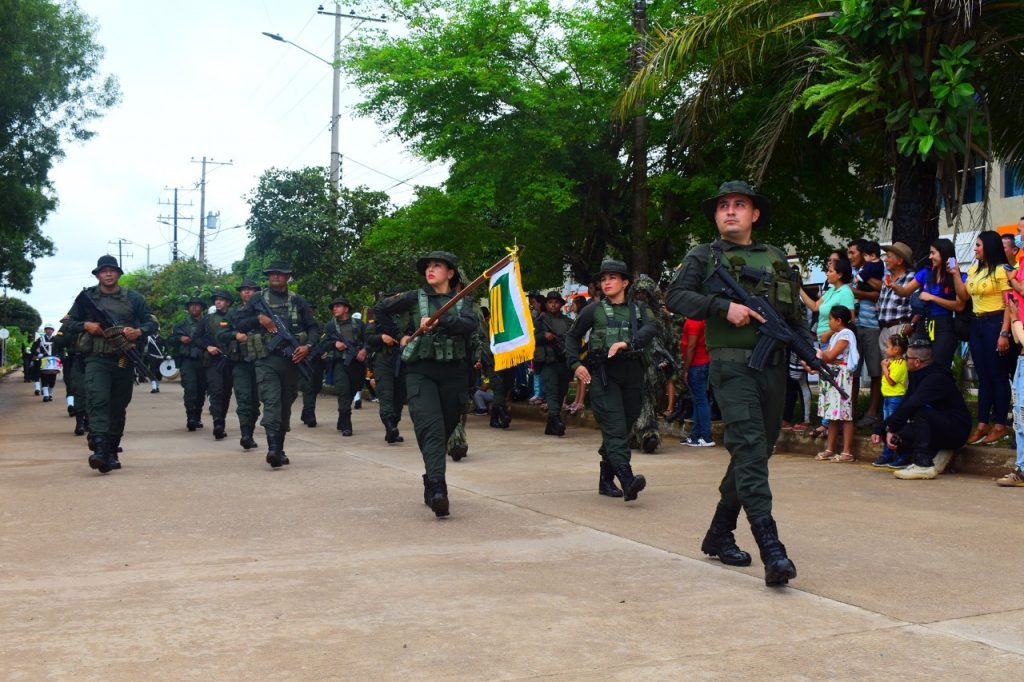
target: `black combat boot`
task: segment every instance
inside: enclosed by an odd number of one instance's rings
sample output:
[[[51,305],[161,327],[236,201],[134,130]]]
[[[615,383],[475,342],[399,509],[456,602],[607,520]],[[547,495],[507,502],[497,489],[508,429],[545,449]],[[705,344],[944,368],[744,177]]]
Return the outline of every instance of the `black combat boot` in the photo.
[[[109,444],[106,436],[92,436],[91,439],[93,453],[89,456],[88,461],[90,468],[97,470],[101,473],[107,473],[111,470],[108,461],[108,450]]]
[[[252,426],[240,426],[241,437],[240,440],[240,446],[247,450],[259,447],[253,437],[254,433],[254,430]]]
[[[90,432],[87,436],[87,445],[88,449],[92,452],[96,451],[95,441],[94,437]]]
[[[304,406],[301,412],[300,419],[306,426],[312,428],[317,426],[317,422],[315,414],[315,408],[311,406]]]
[[[489,426],[492,428],[503,428],[500,418],[498,406],[492,403],[490,407],[490,419]]]
[[[342,426],[341,431],[341,435],[344,437],[349,437],[353,435],[353,432],[351,420],[351,416],[350,414],[339,418],[339,422]]]
[[[623,496],[623,492],[615,485],[615,473],[613,468],[608,462],[601,460],[600,465],[599,494],[611,497],[618,498]]]
[[[266,457],[266,462],[273,468],[278,468],[286,463],[283,448],[283,441],[281,433],[270,429],[266,429],[266,436],[268,444],[268,449]]]
[[[498,428],[508,429],[512,418],[511,417],[505,407],[501,406],[495,406],[494,408],[497,416]]]
[[[399,434],[399,429],[393,420],[388,420],[384,422],[386,432],[385,435],[385,441],[390,444],[398,442],[403,442],[403,440]]]
[[[200,428],[199,419],[196,410],[190,410],[186,410],[186,427],[189,432],[193,432]]]
[[[213,431],[213,435],[216,440],[220,440],[225,439],[227,435],[225,429],[225,419],[214,419],[213,424],[214,426]]]
[[[75,416],[75,408],[71,404],[67,405],[67,412],[70,418]]]
[[[121,464],[118,457],[118,453],[123,452],[120,444],[122,436],[113,436],[108,438],[108,448],[107,459],[109,470],[117,470],[121,469]]]
[[[793,563],[787,556],[785,547],[778,538],[777,526],[772,516],[768,514],[749,519],[752,532],[760,550],[760,555],[765,567],[765,583],[769,586],[779,586],[787,584],[789,580],[797,577],[797,572]]]
[[[646,486],[646,481],[644,475],[634,475],[628,462],[615,466],[614,469],[623,491],[624,501],[632,501],[637,499],[638,495]]]
[[[430,506],[430,485],[426,474],[422,474],[422,479],[424,487],[424,503],[426,506]]]
[[[427,479],[427,487],[426,498],[430,507],[438,518],[449,516],[449,502],[447,494],[447,488],[444,476],[432,477]]]
[[[545,430],[545,435],[563,436],[566,429],[565,425],[558,416],[549,416]]]
[[[709,556],[718,558],[724,564],[732,566],[748,566],[752,563],[750,554],[738,548],[732,531],[736,530],[739,508],[731,509],[719,504],[701,546],[701,551]]]
[[[74,434],[77,436],[81,436],[85,434],[86,430],[85,424],[84,415],[79,414],[75,414],[76,424],[74,430]]]
[[[452,457],[453,461],[457,462],[464,458],[468,453],[468,444],[464,443],[460,443],[452,447],[449,451],[450,456]]]

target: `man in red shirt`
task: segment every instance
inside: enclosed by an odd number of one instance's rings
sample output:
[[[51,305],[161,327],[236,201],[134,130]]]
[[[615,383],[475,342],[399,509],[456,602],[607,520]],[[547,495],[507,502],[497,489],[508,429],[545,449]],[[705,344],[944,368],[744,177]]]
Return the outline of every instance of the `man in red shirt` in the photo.
[[[711,432],[708,392],[710,361],[705,341],[705,320],[687,319],[684,323],[681,341],[681,349],[684,360],[682,377],[689,390],[693,404],[693,424],[688,435],[681,438],[679,443],[694,447],[710,447],[715,445]]]

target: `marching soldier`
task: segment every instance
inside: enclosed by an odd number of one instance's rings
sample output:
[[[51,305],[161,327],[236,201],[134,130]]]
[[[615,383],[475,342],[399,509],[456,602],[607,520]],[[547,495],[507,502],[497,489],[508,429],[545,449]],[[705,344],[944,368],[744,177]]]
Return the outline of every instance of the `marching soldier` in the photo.
[[[558,290],[551,290],[545,298],[545,309],[535,320],[535,344],[534,366],[541,379],[544,393],[547,403],[548,417],[544,435],[563,436],[566,428],[560,417],[562,404],[567,394],[570,372],[565,360],[565,335],[573,322],[561,311],[566,302]]]
[[[445,479],[446,445],[461,415],[466,398],[468,382],[466,337],[472,335],[478,327],[478,320],[470,303],[463,299],[429,327],[423,335],[412,340],[407,336],[402,339],[403,357],[406,361],[406,385],[410,413],[425,466],[424,483],[424,501],[438,517],[449,516],[448,492]],[[422,329],[431,317],[453,297],[458,283],[458,259],[447,251],[434,251],[417,261],[417,270],[425,277],[425,286],[385,299],[376,306],[376,319],[411,311]]]
[[[316,403],[324,385],[326,368],[324,354],[316,351],[323,337],[309,338],[309,342],[314,350],[309,357],[310,377],[299,375],[299,388],[302,398],[302,408],[299,419],[309,428],[317,427],[316,410]],[[323,329],[323,325],[316,321],[319,329]],[[313,315],[312,307],[309,314]]]
[[[467,370],[467,400],[463,406],[462,414],[448,440],[446,451],[453,461],[459,462],[468,455],[469,444],[465,426],[468,412],[473,408],[472,396],[474,389],[473,373],[482,367],[482,351],[484,343],[489,346],[489,332],[485,325],[481,307],[477,301],[473,300],[471,304],[479,322],[477,330],[467,340],[467,361],[469,366]],[[460,267],[457,271],[459,282],[455,287],[456,292],[460,291],[468,278]]]
[[[291,408],[298,394],[299,370],[297,366],[310,357],[314,344],[320,337],[320,328],[304,298],[288,290],[288,281],[292,272],[288,264],[282,261],[272,261],[264,273],[268,278],[269,288],[252,296],[246,306],[240,310],[236,329],[246,335],[249,353],[254,359],[259,398],[263,405],[263,417],[260,424],[265,428],[268,444],[266,461],[274,469],[290,463],[284,449],[285,435],[290,429]],[[272,317],[261,311],[264,305],[288,328],[280,330]],[[296,339],[294,345],[280,343],[282,333],[289,334]]]
[[[598,277],[604,299],[586,305],[566,335],[566,359],[576,378],[590,385],[591,404],[602,432],[603,441],[599,452],[602,456],[599,489],[600,494],[614,497],[623,496],[625,501],[634,501],[647,484],[643,475],[633,475],[630,462],[629,432],[639,415],[643,380],[643,370],[640,353],[657,333],[657,325],[644,304],[627,301],[630,274],[623,262],[609,259],[602,262]],[[586,365],[579,358],[581,341],[589,330],[590,336]],[[614,483],[616,476],[622,487],[621,493]]]
[[[57,374],[56,367],[46,366],[48,358],[57,356],[53,346],[55,338],[55,326],[51,323],[47,323],[44,327],[44,332],[36,338],[31,347],[31,351],[36,363],[40,368],[39,379],[36,383],[37,387],[41,387],[42,402],[51,402],[53,398],[53,391],[55,387]]]
[[[256,421],[260,413],[255,368],[253,359],[248,350],[248,336],[235,328],[240,315],[252,296],[261,289],[253,280],[246,278],[237,289],[241,305],[228,310],[225,320],[227,324],[221,328],[217,335],[217,344],[226,354],[231,366],[232,382],[241,437],[239,443],[245,451],[259,446],[253,438]]]
[[[183,388],[183,400],[186,411],[186,424],[188,431],[193,432],[204,427],[201,417],[207,389],[207,380],[205,370],[202,364],[204,348],[200,342],[203,332],[203,313],[207,305],[200,297],[192,296],[186,303],[188,317],[174,327],[167,344],[175,353],[181,383]]]
[[[67,392],[69,408],[75,419],[74,435],[80,436],[85,434],[87,426],[85,389],[84,360],[85,356],[81,352],[79,346],[79,334],[71,334],[70,329],[70,316],[65,316],[55,338],[54,345],[55,349],[60,349],[64,356],[62,373]]]
[[[633,300],[645,303],[657,325],[658,331],[643,353],[644,379],[640,414],[631,432],[631,446],[640,448],[646,453],[652,453],[660,446],[661,442],[658,419],[658,403],[661,396],[665,394],[665,378],[673,372],[674,359],[666,347],[669,324],[661,302],[660,293],[654,280],[645,275],[640,275],[632,289]],[[678,340],[670,345],[678,346]]]
[[[219,333],[230,326],[226,316],[234,299],[229,291],[221,288],[214,291],[213,300],[215,311],[204,316],[202,334],[199,344],[204,347],[203,364],[205,368],[211,415],[213,420],[213,435],[216,440],[222,440],[227,436],[225,428],[226,415],[229,408],[232,389],[232,363],[228,356],[226,346],[222,346],[219,340]]]
[[[737,547],[733,534],[741,508],[745,510],[765,568],[766,585],[784,585],[798,574],[778,536],[777,526],[772,516],[772,495],[769,483],[768,461],[780,431],[786,383],[788,353],[784,346],[774,350],[764,370],[753,370],[748,364],[758,338],[754,321],[764,322],[760,315],[743,305],[710,293],[703,282],[719,264],[736,273],[734,277],[744,288],[764,296],[794,327],[804,330],[809,341],[813,339],[800,312],[800,283],[789,267],[783,250],[752,240],[753,230],[769,222],[770,202],[754,192],[746,182],[734,181],[721,184],[717,195],[702,202],[703,214],[719,228],[720,240],[692,248],[679,267],[668,292],[668,308],[690,318],[706,320],[706,341],[711,360],[710,379],[726,425],[724,441],[730,455],[729,465],[719,487],[720,501],[701,547],[703,552],[729,565],[745,566],[751,563],[751,556]],[[753,280],[742,273],[763,273]]]
[[[337,428],[345,438],[353,435],[351,416],[353,398],[360,388],[365,376],[365,360],[367,355],[365,326],[361,320],[350,318],[351,304],[345,296],[339,296],[330,303],[333,319],[325,327],[320,349],[332,364],[332,373],[338,404],[338,415]]]
[[[402,369],[400,340],[414,333],[415,329],[410,311],[385,316],[377,312],[372,322],[367,326],[366,333],[367,346],[374,352],[372,364],[380,418],[385,428],[385,441],[390,444],[403,442],[404,438],[400,434],[398,427],[405,402],[405,377]],[[396,288],[384,293],[386,298],[403,292]]]
[[[68,329],[72,335],[79,335],[79,348],[85,357],[86,404],[94,451],[89,458],[90,467],[103,473],[122,468],[117,454],[126,422],[126,410],[132,396],[135,369],[119,349],[122,344],[131,343],[138,345],[145,334],[156,333],[158,326],[141,294],[118,286],[118,281],[123,272],[113,256],[101,256],[92,274],[98,279],[98,285],[87,289],[84,293],[111,316],[118,327],[118,333],[107,336],[93,311],[76,302],[69,313]]]

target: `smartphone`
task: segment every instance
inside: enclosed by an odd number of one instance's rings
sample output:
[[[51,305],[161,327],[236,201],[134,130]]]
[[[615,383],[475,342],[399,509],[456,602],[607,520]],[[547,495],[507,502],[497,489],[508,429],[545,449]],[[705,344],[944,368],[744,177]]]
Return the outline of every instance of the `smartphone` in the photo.
[[[1011,301],[1014,301],[1013,292],[1007,291],[1008,292],[1004,292],[1004,302],[1006,305],[1010,305]]]
[[[953,269],[957,267],[957,261],[955,257],[950,257],[947,261],[946,265],[948,269]]]

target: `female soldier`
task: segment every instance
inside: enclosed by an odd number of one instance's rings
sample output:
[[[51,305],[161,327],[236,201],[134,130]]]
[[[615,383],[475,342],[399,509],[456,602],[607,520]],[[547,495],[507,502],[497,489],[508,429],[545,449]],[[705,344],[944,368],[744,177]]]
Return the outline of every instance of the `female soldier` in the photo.
[[[454,296],[458,277],[458,260],[453,254],[443,251],[435,251],[417,261],[417,270],[425,276],[425,286],[383,300],[375,307],[376,319],[412,310],[424,333],[415,339],[405,335],[401,340],[406,371],[406,393],[410,414],[425,466],[424,483],[424,501],[439,518],[449,514],[445,469],[446,444],[461,416],[468,392],[467,338],[477,330],[478,322],[471,302],[464,298],[433,324],[427,327],[430,317]]]
[[[643,371],[640,352],[657,333],[658,326],[644,303],[628,303],[626,295],[631,278],[624,262],[605,259],[597,276],[605,299],[586,305],[565,337],[566,360],[575,377],[590,385],[591,404],[602,431],[603,441],[599,451],[602,457],[598,493],[613,497],[624,496],[625,501],[634,501],[647,483],[642,475],[634,476],[630,464],[629,434],[633,424],[638,419],[642,399]],[[590,331],[587,365],[582,364],[579,357],[581,339]],[[621,493],[613,482],[616,475],[623,489]]]

